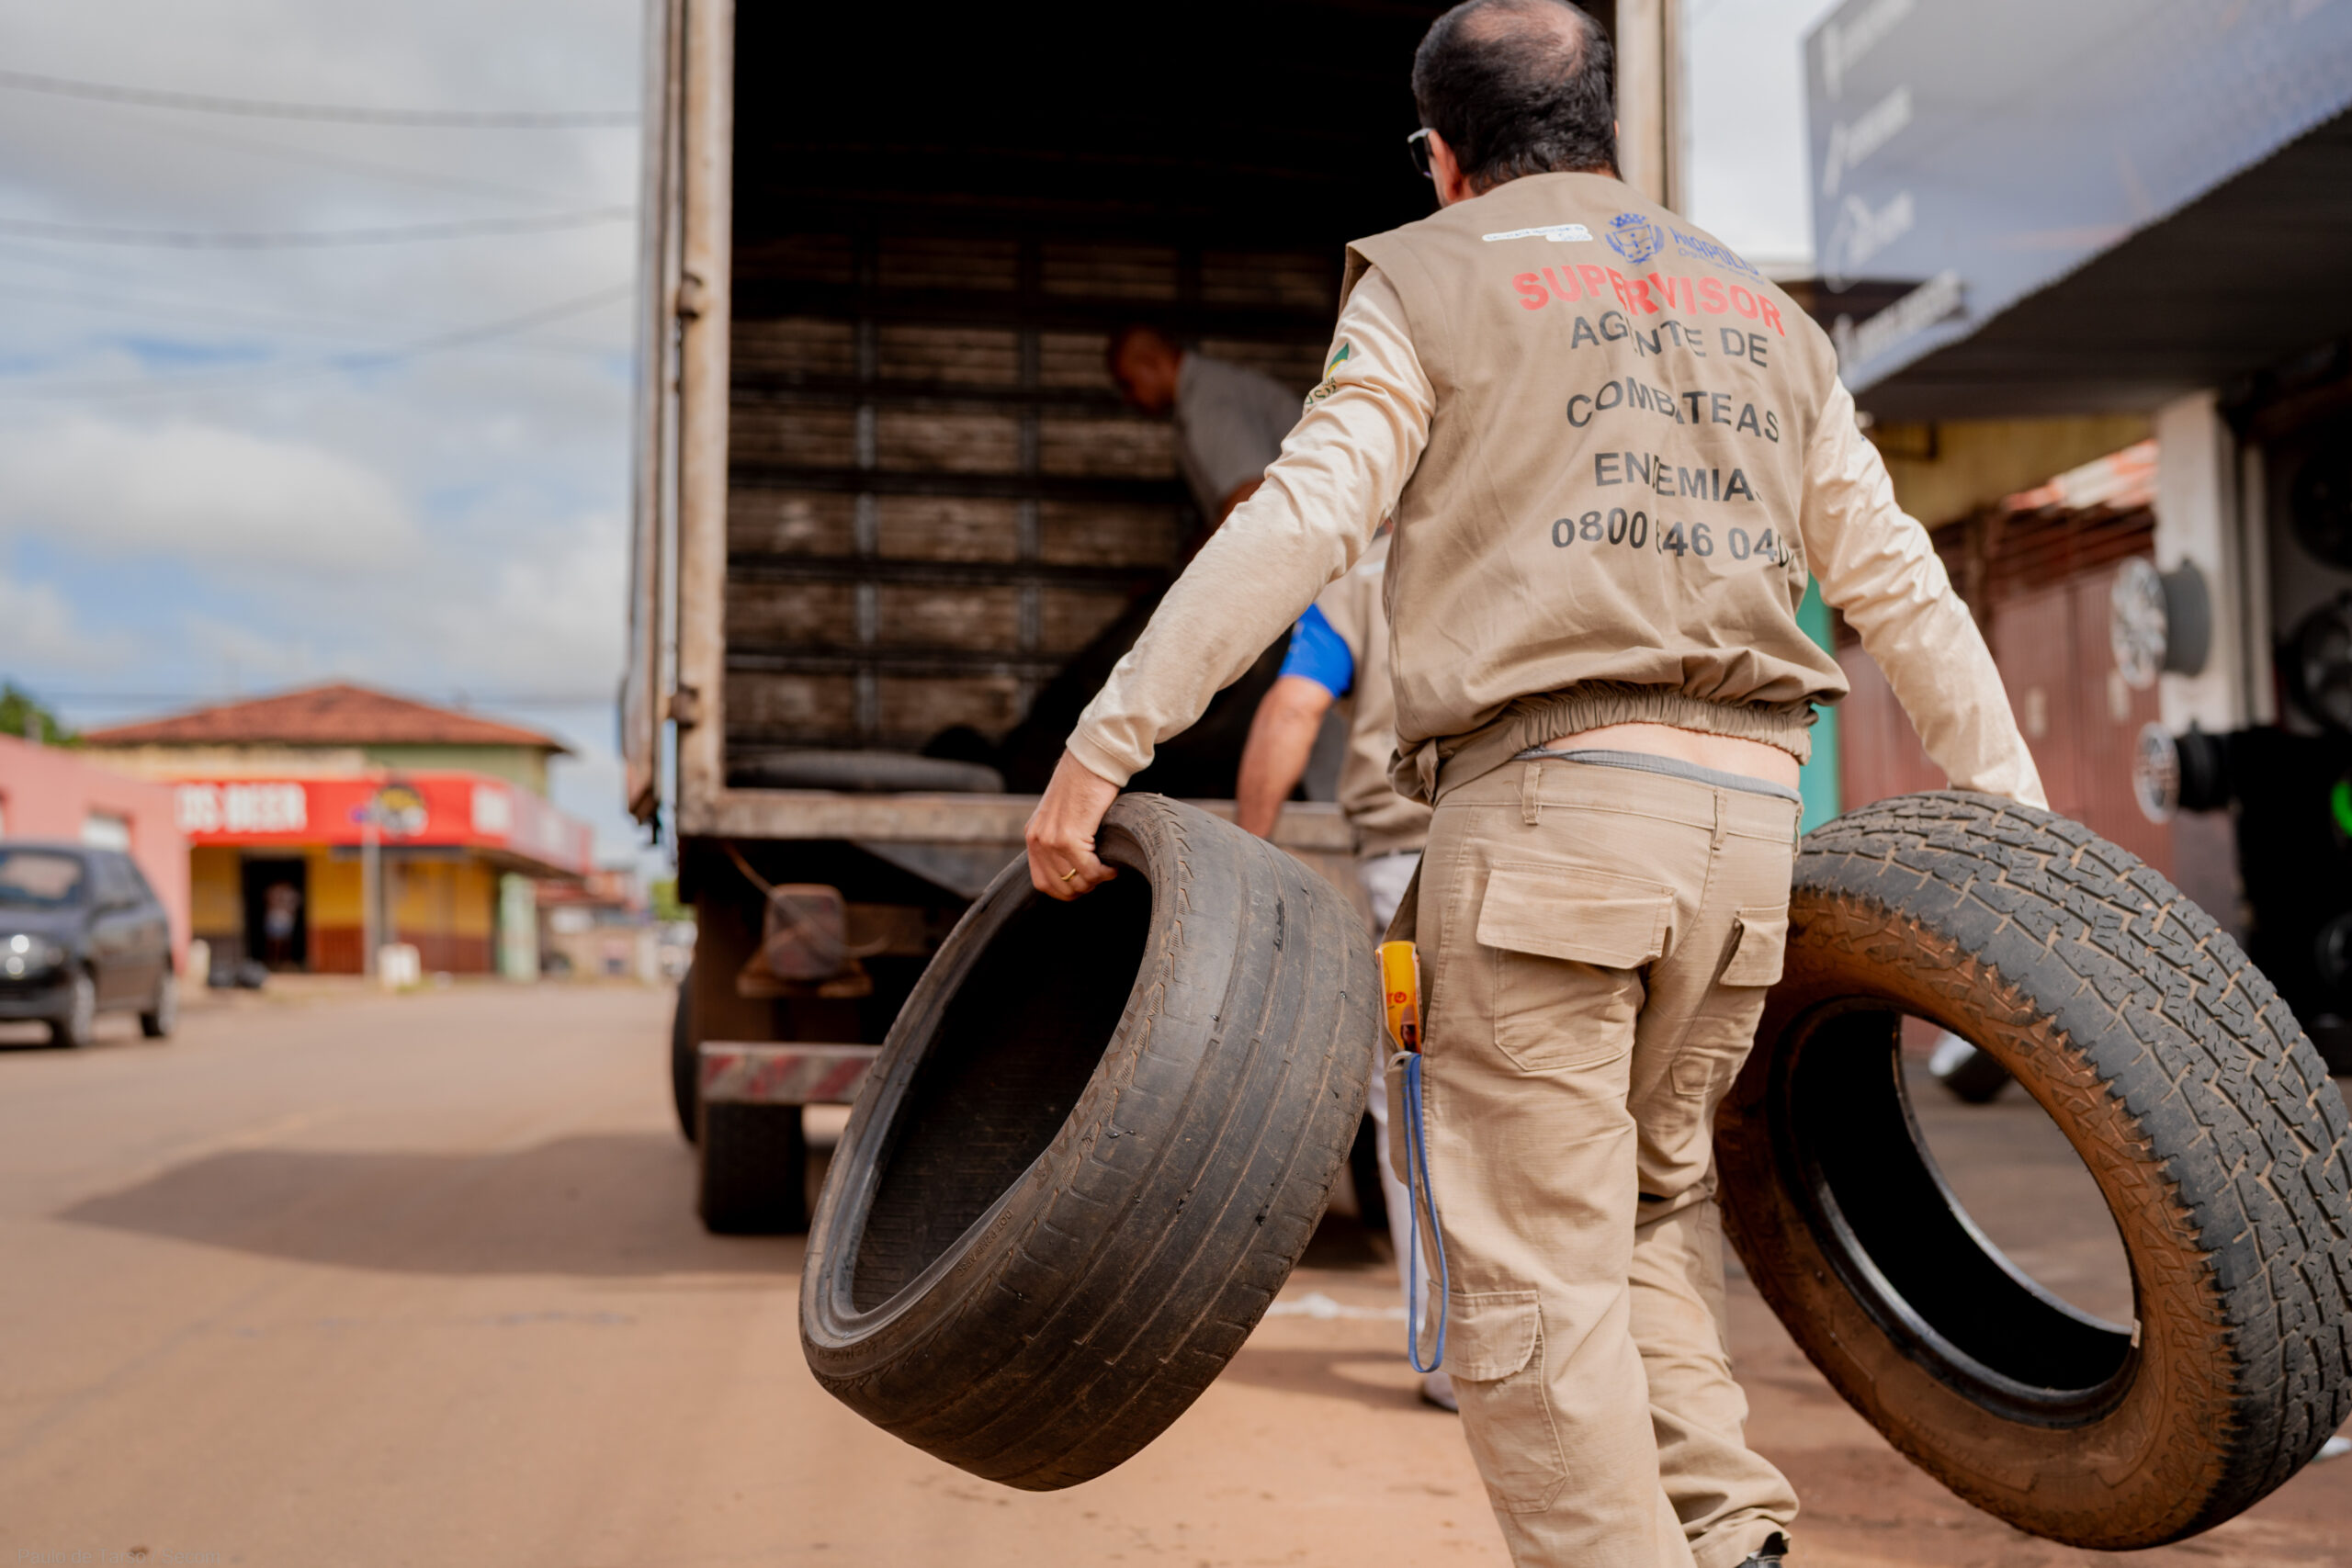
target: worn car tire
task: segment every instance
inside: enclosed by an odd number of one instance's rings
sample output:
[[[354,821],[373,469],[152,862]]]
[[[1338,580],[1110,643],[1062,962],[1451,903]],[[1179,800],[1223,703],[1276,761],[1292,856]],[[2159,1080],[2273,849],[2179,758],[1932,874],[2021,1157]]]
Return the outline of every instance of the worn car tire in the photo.
[[[698,1137],[698,1094],[699,1074],[698,1045],[692,1026],[693,966],[691,962],[677,988],[671,1030],[669,1060],[673,1105],[683,1136],[692,1145]]]
[[[2304,1464],[2352,1411],[2352,1251],[2344,1100],[2288,1009],[2233,940],[2161,875],[2076,823],[1988,796],[1939,792],[1883,800],[1815,829],[1799,855],[1785,973],[1717,1124],[1717,1146],[1729,1232],[1749,1273],[1798,1343],[1842,1395],[1903,1452],[1964,1498],[2022,1529],[2085,1549],[2147,1548],[2211,1529],[2268,1494]],[[1899,1014],[1930,1020],[1994,1055],[2054,1121],[2098,1182],[2132,1263],[2137,1325],[2103,1324],[2030,1284],[1969,1222],[1922,1145],[1902,1084]]]
[[[1156,795],[1125,795],[1106,817],[1097,850],[1121,874],[1078,902],[1059,904],[1032,891],[1025,862],[1007,868],[966,915],[907,1000],[847,1126],[820,1197],[802,1279],[801,1332],[808,1365],[833,1395],[903,1440],[985,1478],[1040,1492],[1088,1481],[1134,1455],[1179,1416],[1238,1352],[1306,1247],[1354,1136],[1380,1031],[1375,963],[1358,918],[1341,895],[1297,860],[1205,813]]]
[[[719,1235],[795,1235],[807,1227],[807,1145],[800,1105],[705,1102],[700,1107],[697,1211],[706,1229]]]
[[[69,977],[69,1010],[66,1015],[49,1021],[50,1041],[53,1046],[67,1049],[81,1049],[89,1045],[94,1038],[96,1015],[96,994],[95,977],[86,969],[75,969]]]
[[[149,1039],[168,1039],[175,1029],[178,1007],[176,976],[167,970],[159,980],[151,1006],[140,1013],[139,1021],[142,1035]]]

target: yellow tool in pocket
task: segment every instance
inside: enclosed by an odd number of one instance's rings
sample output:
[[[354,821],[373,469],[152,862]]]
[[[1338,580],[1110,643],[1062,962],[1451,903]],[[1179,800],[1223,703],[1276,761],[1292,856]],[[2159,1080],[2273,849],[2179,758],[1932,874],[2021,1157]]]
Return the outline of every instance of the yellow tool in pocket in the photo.
[[[1420,1050],[1421,1022],[1419,969],[1416,944],[1408,940],[1382,942],[1377,950],[1382,976],[1385,1022],[1390,1037],[1399,1050],[1417,1053]]]
[[[1419,1300],[1420,1246],[1425,1235],[1436,1263],[1436,1343],[1430,1360],[1423,1362],[1420,1346],[1422,1325],[1408,1325],[1408,1362],[1425,1375],[1443,1365],[1450,1280],[1439,1217],[1430,1184],[1422,1078],[1422,1017],[1417,949],[1411,941],[1392,941],[1378,945],[1386,1028],[1396,1049],[1386,1066],[1386,1085],[1393,1126],[1390,1153],[1392,1170],[1406,1188],[1414,1213],[1405,1262],[1408,1300]]]

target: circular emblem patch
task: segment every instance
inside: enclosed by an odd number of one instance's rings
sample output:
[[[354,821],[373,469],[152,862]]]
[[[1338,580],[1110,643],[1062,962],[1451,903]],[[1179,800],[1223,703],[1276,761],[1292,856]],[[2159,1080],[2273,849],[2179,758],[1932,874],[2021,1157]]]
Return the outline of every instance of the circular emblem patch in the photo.
[[[1607,238],[1611,247],[1631,263],[1637,264],[1645,262],[1663,248],[1665,237],[1661,228],[1638,212],[1626,212],[1619,215],[1610,222]]]

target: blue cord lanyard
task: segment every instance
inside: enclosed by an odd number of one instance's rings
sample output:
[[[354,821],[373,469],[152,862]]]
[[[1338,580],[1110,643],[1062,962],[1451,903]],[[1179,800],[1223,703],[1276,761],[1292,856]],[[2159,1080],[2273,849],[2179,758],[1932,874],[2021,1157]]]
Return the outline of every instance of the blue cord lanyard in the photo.
[[[1436,1254],[1439,1314],[1435,1354],[1427,1366],[1422,1363],[1419,1351],[1420,1322],[1408,1321],[1408,1359],[1415,1371],[1427,1375],[1443,1366],[1450,1283],[1442,1231],[1428,1169],[1421,1075],[1423,1057],[1419,1052],[1409,1054],[1402,1074],[1404,1105],[1398,1109],[1407,1143],[1408,1200],[1412,1206],[1412,1223],[1408,1228],[1407,1298],[1409,1304],[1418,1296],[1419,1218],[1425,1205]]]

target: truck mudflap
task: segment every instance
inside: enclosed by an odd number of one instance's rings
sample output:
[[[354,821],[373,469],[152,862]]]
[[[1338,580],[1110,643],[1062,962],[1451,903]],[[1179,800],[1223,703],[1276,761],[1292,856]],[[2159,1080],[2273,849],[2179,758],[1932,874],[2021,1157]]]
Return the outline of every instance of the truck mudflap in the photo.
[[[699,1092],[703,1103],[766,1104],[848,1104],[854,1101],[880,1049],[879,1045],[838,1043],[703,1042],[699,1047]]]

